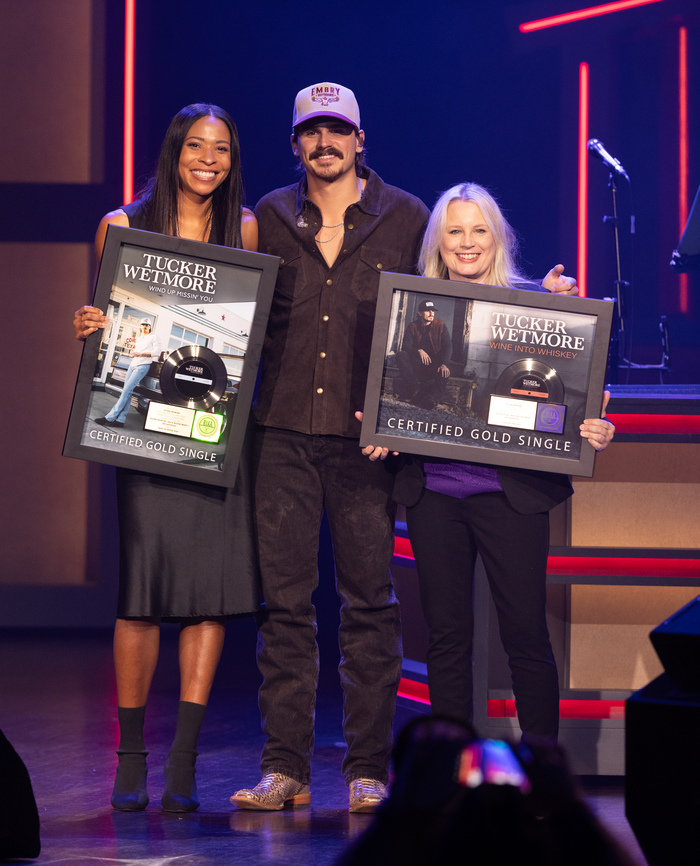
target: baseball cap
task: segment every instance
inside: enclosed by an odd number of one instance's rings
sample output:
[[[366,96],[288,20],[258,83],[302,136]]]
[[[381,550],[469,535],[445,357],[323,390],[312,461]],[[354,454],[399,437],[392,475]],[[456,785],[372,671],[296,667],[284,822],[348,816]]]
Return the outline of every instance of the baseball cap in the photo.
[[[430,311],[437,312],[437,308],[435,306],[434,302],[429,300],[423,300],[419,305],[419,312],[423,312]]]
[[[354,94],[349,88],[330,82],[323,82],[305,88],[299,91],[295,100],[292,125],[293,129],[303,122],[315,117],[333,117],[346,121],[358,129],[360,128],[360,116],[359,107]]]
[[[143,318],[140,323],[140,325],[145,325],[152,326],[152,321],[148,318]]]

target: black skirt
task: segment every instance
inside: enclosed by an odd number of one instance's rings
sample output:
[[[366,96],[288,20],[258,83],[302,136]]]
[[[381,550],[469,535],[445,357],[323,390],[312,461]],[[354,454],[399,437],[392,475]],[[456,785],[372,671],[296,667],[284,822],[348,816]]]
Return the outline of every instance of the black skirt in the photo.
[[[121,618],[159,617],[166,620],[200,617],[224,617],[255,613],[260,607],[259,575],[252,509],[251,465],[247,440],[242,456],[235,487],[228,489],[124,469],[117,469],[117,493],[120,539],[120,578],[117,616]]]

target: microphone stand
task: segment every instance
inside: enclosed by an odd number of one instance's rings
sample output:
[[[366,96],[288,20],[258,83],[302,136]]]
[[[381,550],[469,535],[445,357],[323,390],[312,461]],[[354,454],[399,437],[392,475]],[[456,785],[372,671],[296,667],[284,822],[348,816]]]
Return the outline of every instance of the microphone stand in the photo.
[[[619,228],[619,222],[617,210],[617,188],[615,180],[615,172],[610,171],[608,185],[611,191],[613,216],[604,216],[603,222],[612,224],[615,243],[616,265],[616,274],[617,278],[614,282],[615,291],[614,296],[615,306],[610,341],[607,381],[611,384],[618,384],[618,372],[621,366],[620,359],[626,355],[625,336],[626,289],[630,286],[628,281],[622,280],[621,267]],[[630,366],[628,361],[625,366]]]
[[[617,209],[617,195],[616,172],[610,171],[608,185],[611,191],[613,216],[603,216],[603,222],[611,224],[614,232],[616,263],[616,278],[614,282],[615,294],[612,299],[615,303],[610,342],[607,383],[614,385],[619,384],[619,369],[630,369],[659,370],[663,384],[663,372],[670,372],[670,355],[667,320],[665,316],[661,316],[659,325],[661,334],[662,352],[661,364],[638,364],[628,359],[627,333],[625,322],[627,298],[627,291],[630,286],[630,282],[622,279],[620,247],[619,220]],[[631,216],[631,233],[633,233],[634,217]]]
[[[610,155],[598,139],[588,140],[587,150],[605,163],[609,170],[609,186],[612,197],[612,216],[603,216],[603,222],[611,224],[614,232],[616,263],[616,274],[614,298],[605,298],[614,302],[613,320],[611,333],[607,375],[607,382],[613,385],[618,384],[619,369],[659,369],[663,385],[663,373],[670,371],[669,362],[669,346],[667,321],[665,316],[661,316],[660,325],[662,348],[661,364],[638,364],[631,361],[627,356],[631,349],[627,344],[628,337],[625,324],[627,293],[631,283],[622,279],[620,244],[619,221],[617,206],[617,195],[616,174],[622,175],[630,183],[629,178],[618,160]],[[634,236],[634,215],[630,217],[630,234]]]

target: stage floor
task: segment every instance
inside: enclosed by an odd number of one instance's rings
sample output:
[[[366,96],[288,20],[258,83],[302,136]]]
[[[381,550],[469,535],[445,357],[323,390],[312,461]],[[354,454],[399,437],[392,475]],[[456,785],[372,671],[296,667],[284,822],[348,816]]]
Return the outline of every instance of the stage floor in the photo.
[[[347,790],[339,770],[343,753],[340,697],[333,663],[322,669],[317,716],[311,806],[275,813],[234,810],[228,798],[238,788],[258,783],[262,738],[256,700],[258,677],[254,662],[255,635],[252,620],[230,622],[227,642],[200,739],[197,775],[201,806],[196,813],[181,815],[165,812],[159,807],[163,784],[162,768],[173,733],[177,701],[176,627],[165,627],[161,655],[146,718],[150,805],[144,813],[117,813],[109,806],[118,737],[110,635],[103,632],[66,632],[9,631],[0,636],[0,727],[26,764],[31,777],[41,822],[42,851],[37,864],[166,864],[210,866],[221,864],[332,864],[349,842],[367,827],[372,817],[347,813]],[[624,815],[622,780],[598,777],[584,780],[588,800],[605,825],[626,846],[639,866],[647,865]]]

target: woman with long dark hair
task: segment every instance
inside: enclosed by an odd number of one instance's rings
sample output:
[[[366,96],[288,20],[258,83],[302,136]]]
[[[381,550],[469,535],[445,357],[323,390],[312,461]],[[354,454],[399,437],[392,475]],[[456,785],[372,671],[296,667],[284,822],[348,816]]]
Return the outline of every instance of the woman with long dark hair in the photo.
[[[226,617],[255,612],[258,605],[257,568],[249,495],[248,464],[243,458],[235,488],[230,490],[124,469],[116,470],[120,537],[120,584],[114,650],[120,733],[119,760],[111,803],[119,811],[141,811],[148,805],[146,755],[143,733],[146,702],[158,657],[161,621],[179,621],[180,698],[175,735],[165,766],[164,810],[180,812],[194,811],[199,805],[195,781],[196,746],[218,661],[222,652]],[[231,116],[218,106],[198,103],[183,108],[171,121],[161,148],[156,171],[136,201],[107,214],[99,224],[95,242],[98,261],[102,254],[108,224],[119,225],[255,251],[257,247],[257,224],[253,213],[243,207],[238,134]],[[75,337],[83,340],[108,323],[101,310],[87,305],[74,314]]]

